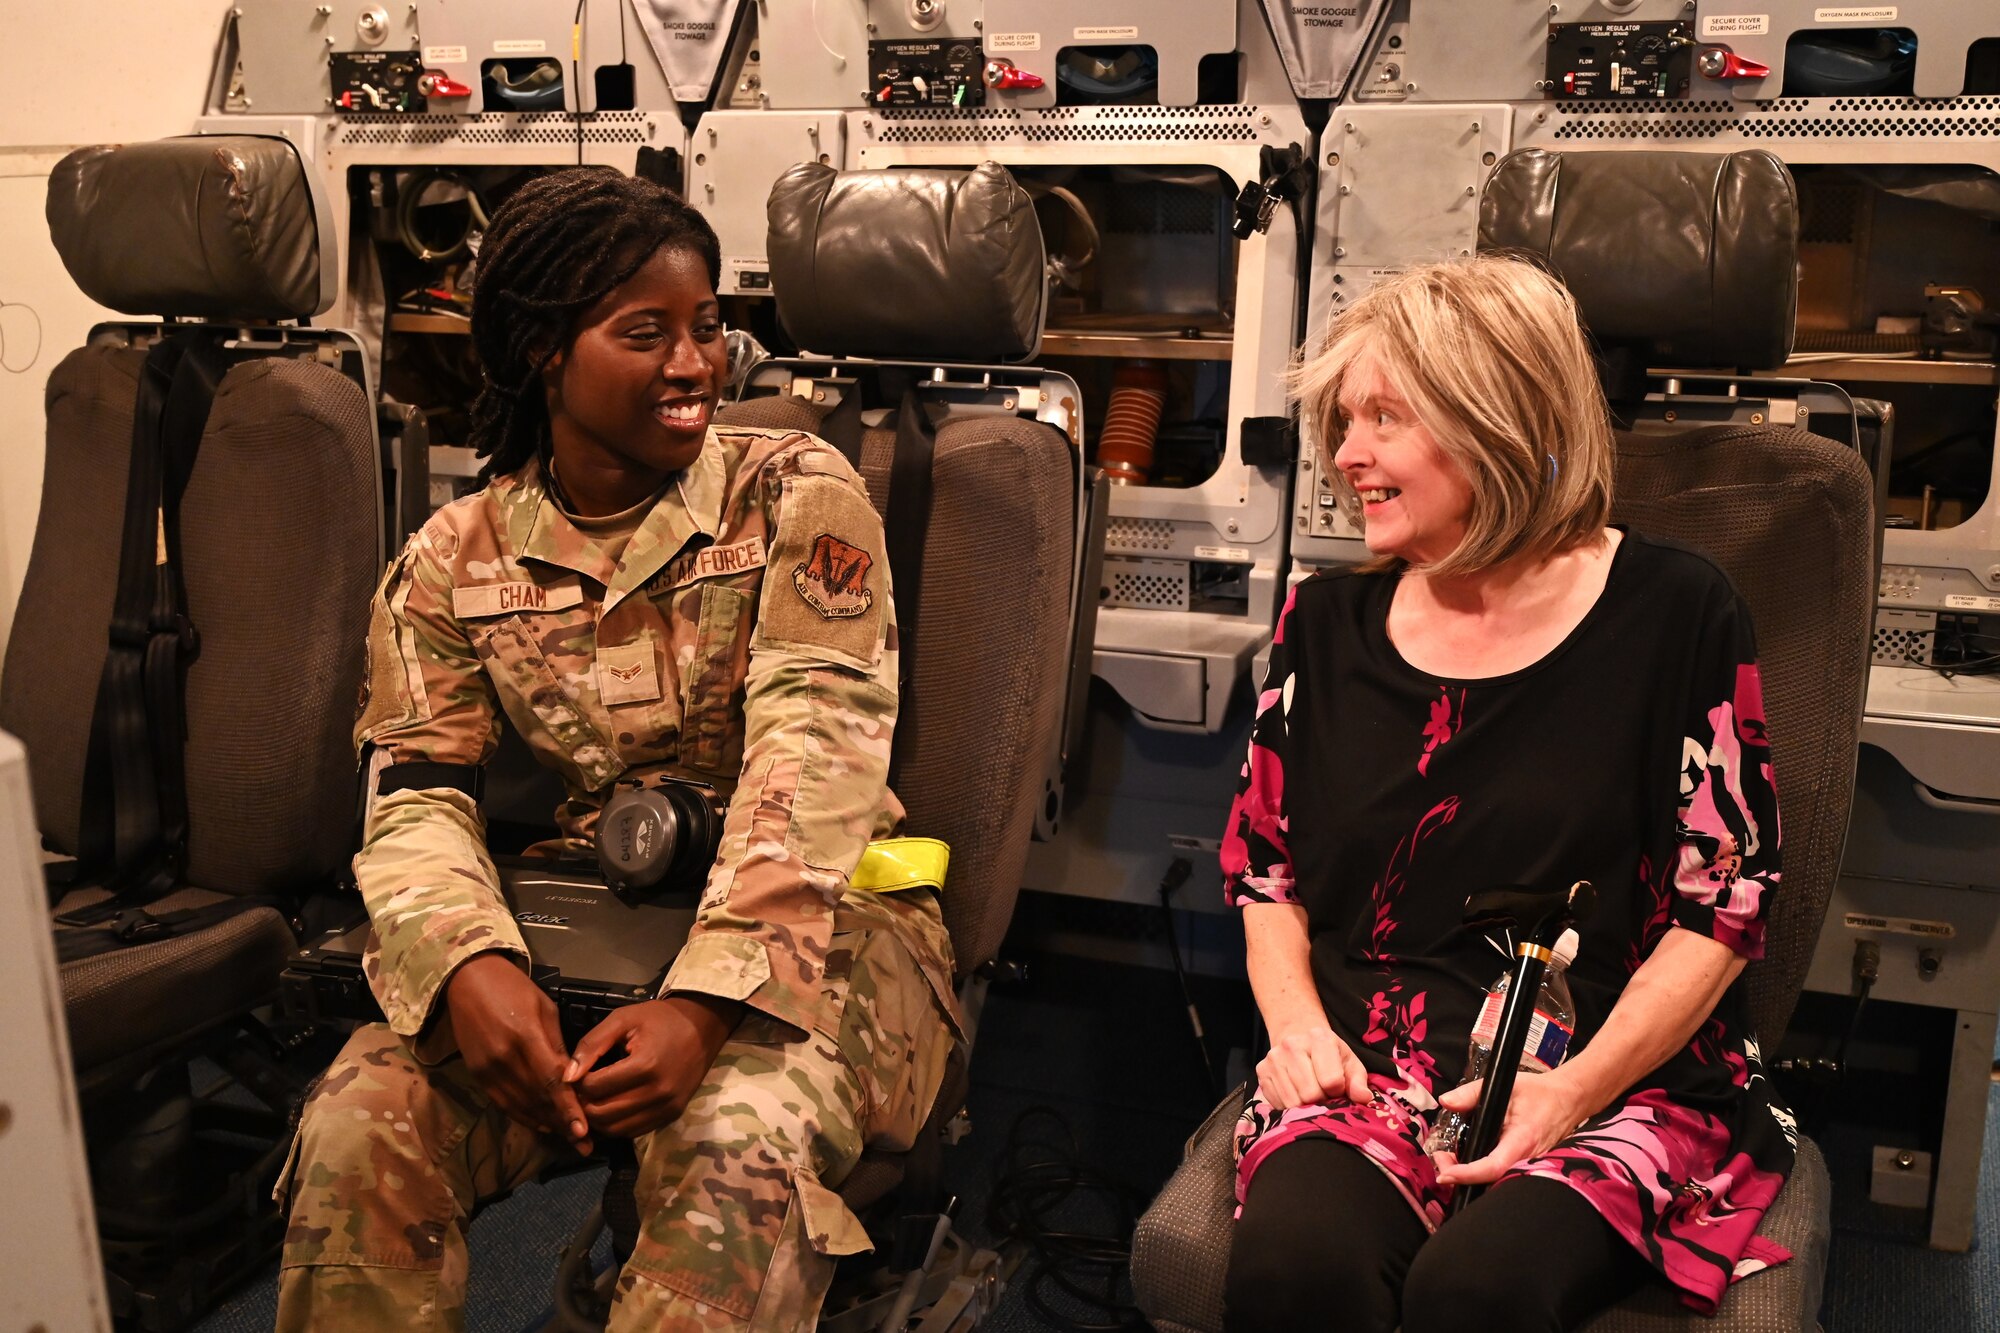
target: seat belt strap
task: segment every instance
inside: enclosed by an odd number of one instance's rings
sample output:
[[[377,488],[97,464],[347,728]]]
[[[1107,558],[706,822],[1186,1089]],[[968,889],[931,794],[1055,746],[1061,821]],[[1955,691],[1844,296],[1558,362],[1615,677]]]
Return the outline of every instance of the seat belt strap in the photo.
[[[58,918],[71,926],[104,920],[173,889],[184,867],[187,826],[184,766],[186,669],[198,650],[179,568],[179,507],[197,457],[215,393],[229,365],[218,332],[191,330],[167,335],[151,349],[141,370],[121,538],[119,572],[109,631],[109,646],[93,713],[82,798],[76,883],[98,883],[113,890],[112,898]]]
[[[932,506],[935,435],[914,388],[906,388],[895,421],[895,442],[884,522],[897,619],[900,688],[904,723],[894,730],[888,779],[892,788],[896,786],[914,729],[908,723],[916,663],[920,649],[920,611],[924,551],[928,536]]]
[[[817,433],[840,453],[858,473],[861,468],[862,442],[864,424],[862,420],[863,394],[858,380],[843,395],[838,404],[821,419]]]
[[[127,907],[89,928],[55,932],[59,964],[98,956],[126,948],[195,933],[260,906],[284,911],[274,898],[250,895],[224,900],[203,906],[156,914],[143,907]]]
[[[199,653],[200,639],[189,613],[180,547],[182,501],[191,477],[216,395],[229,364],[215,337],[195,335],[181,359],[161,425],[162,488],[159,530],[162,560],[157,570],[145,670],[147,709],[159,798],[159,845],[165,866],[177,881],[185,872],[188,823],[185,765],[187,672]]]

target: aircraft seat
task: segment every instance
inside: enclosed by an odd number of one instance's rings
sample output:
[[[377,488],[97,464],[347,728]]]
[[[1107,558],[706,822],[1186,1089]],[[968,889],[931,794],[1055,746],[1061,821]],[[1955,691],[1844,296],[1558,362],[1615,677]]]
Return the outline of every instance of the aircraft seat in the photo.
[[[369,592],[383,565],[383,492],[371,397],[358,344],[305,325],[335,294],[332,219],[293,146],[278,138],[221,135],[77,150],[49,178],[48,221],[71,277],[97,303],[166,322],[105,323],[57,366],[48,383],[45,470],[37,529],[0,680],[0,724],[26,744],[43,843],[71,863],[51,874],[63,1000],[86,1119],[115,1306],[152,1327],[176,1327],[203,1301],[210,1277],[188,1277],[184,1261],[201,1248],[214,1171],[194,1164],[207,1104],[189,1093],[187,1059],[205,1053],[233,1070],[267,1103],[266,1124],[234,1114],[234,1129],[266,1129],[281,1156],[290,1091],[271,1060],[271,1037],[238,1040],[295,946],[292,917],[306,893],[335,885],[352,850],[357,788],[349,732],[361,676]],[[238,1229],[276,1224],[242,1202],[257,1193],[246,1174],[223,1190]],[[122,1261],[180,1276],[147,1292]],[[132,485],[149,497],[127,508]]]
[[[1784,882],[1767,922],[1767,956],[1744,973],[1751,1019],[1766,1052],[1774,1052],[1790,1022],[1838,868],[1851,799],[1868,660],[1876,542],[1872,481],[1855,448],[1786,426],[1732,424],[1617,434],[1613,516],[1702,550],[1724,567],[1753,610],[1785,822]],[[1497,164],[1482,199],[1481,248],[1536,254],[1570,287],[1608,363],[1757,370],[1782,364],[1790,350],[1795,307],[1796,198],[1786,168],[1767,152],[1522,151]],[[1241,1088],[1190,1139],[1186,1159],[1138,1225],[1132,1269],[1137,1302],[1158,1328],[1174,1333],[1218,1333],[1234,1203],[1231,1134]],[[1794,1172],[1758,1231],[1792,1251],[1793,1260],[1734,1285],[1711,1320],[1683,1308],[1662,1283],[1591,1321],[1586,1333],[1766,1333],[1816,1329],[1831,1228],[1829,1178],[1818,1148],[1800,1136]],[[1643,385],[1634,398],[1613,385],[1615,411],[1643,403]]]

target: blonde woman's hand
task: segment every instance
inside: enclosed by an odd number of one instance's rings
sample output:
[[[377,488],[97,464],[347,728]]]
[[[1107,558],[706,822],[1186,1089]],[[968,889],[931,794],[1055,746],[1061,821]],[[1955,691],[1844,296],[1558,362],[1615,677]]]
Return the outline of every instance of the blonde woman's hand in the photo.
[[[1341,1101],[1368,1102],[1373,1099],[1365,1068],[1353,1051],[1326,1025],[1294,1029],[1274,1039],[1270,1051],[1257,1066],[1258,1089],[1264,1098],[1279,1109]]]

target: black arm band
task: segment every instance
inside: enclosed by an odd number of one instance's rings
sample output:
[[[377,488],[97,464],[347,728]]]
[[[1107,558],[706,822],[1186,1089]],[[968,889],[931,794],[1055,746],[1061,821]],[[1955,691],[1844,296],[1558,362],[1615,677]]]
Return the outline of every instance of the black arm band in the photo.
[[[429,762],[408,762],[389,765],[381,770],[375,791],[378,797],[404,790],[446,788],[457,790],[467,795],[476,803],[483,798],[484,770],[483,766]]]

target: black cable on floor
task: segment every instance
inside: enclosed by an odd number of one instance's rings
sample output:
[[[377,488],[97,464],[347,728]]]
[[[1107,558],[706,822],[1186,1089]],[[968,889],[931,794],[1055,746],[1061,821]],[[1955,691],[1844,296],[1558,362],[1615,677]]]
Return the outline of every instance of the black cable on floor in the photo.
[[[1074,1134],[1067,1120],[1051,1107],[1035,1106],[1023,1110],[1010,1127],[1006,1149],[998,1163],[987,1211],[987,1225],[995,1232],[1026,1243],[1033,1253],[1034,1265],[1022,1284],[1028,1304],[1047,1324],[1070,1333],[1123,1333],[1150,1328],[1142,1314],[1119,1294],[1129,1268],[1131,1237],[1143,1201],[1131,1187],[1094,1171],[1079,1162]],[[1055,1219],[1067,1209],[1073,1217],[1078,1200],[1092,1197],[1110,1204],[1115,1230],[1109,1234],[1079,1229]],[[1082,1319],[1059,1311],[1050,1299],[1058,1292],[1091,1313]]]
[[[1192,873],[1192,865],[1186,858],[1177,857],[1172,860],[1159,885],[1158,889],[1172,966],[1178,982],[1190,1024],[1195,1046],[1199,1054],[1206,1077],[1206,1086],[1210,1096],[1219,1096],[1223,1089],[1206,1044],[1204,1027],[1191,988],[1178,945],[1176,924],[1171,905],[1173,894],[1185,883]]]

